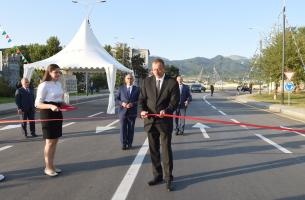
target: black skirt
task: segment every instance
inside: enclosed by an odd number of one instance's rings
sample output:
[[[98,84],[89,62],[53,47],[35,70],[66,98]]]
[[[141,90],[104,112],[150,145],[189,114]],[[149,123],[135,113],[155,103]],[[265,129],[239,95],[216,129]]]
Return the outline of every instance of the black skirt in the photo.
[[[44,140],[45,139],[56,139],[62,136],[62,120],[55,120],[51,121],[45,121],[41,122],[42,126],[42,131]],[[42,120],[47,119],[63,119],[63,116],[61,111],[55,112],[50,109],[40,109],[40,117]],[[50,104],[55,105],[59,107],[61,106],[61,103],[49,102],[43,102],[46,104]]]

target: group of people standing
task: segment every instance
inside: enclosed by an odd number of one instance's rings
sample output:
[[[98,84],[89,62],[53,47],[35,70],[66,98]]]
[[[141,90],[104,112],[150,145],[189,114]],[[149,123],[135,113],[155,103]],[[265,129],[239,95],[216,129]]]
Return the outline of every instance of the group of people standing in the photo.
[[[130,74],[125,75],[125,84],[120,87],[117,94],[116,99],[119,105],[119,117],[121,122],[120,131],[120,137],[123,150],[131,149],[133,142],[135,122],[136,121],[138,104],[141,110],[140,115],[144,120],[144,129],[148,136],[150,154],[152,163],[153,179],[148,182],[149,187],[158,184],[165,180],[167,191],[172,191],[173,171],[173,155],[171,146],[172,134],[174,127],[172,118],[164,117],[165,114],[185,115],[187,107],[192,99],[189,87],[183,84],[182,76],[178,76],[176,80],[165,74],[164,60],[160,59],[155,59],[152,63],[152,73],[153,75],[144,79],[141,88],[134,85],[134,77]],[[16,102],[18,109],[18,113],[22,115],[22,119],[35,119],[35,108],[40,109],[40,119],[52,119],[41,122],[42,126],[43,139],[45,139],[44,155],[45,165],[44,173],[49,176],[53,177],[61,173],[61,169],[57,168],[54,164],[55,153],[58,140],[62,135],[62,122],[63,116],[60,108],[65,105],[63,98],[63,90],[59,79],[61,74],[59,66],[55,64],[49,65],[37,90],[36,100],[34,100],[34,92],[28,89],[29,82],[26,78],[22,79],[22,88],[19,88],[16,93]],[[176,135],[183,135],[184,132],[185,120],[176,119]],[[30,131],[32,136],[36,138],[35,127],[35,122],[30,123]],[[22,123],[22,128],[23,134],[27,137],[26,123]],[[162,146],[162,165],[161,163],[160,146]],[[4,176],[0,174],[0,181],[4,179]],[[151,114],[158,114],[158,117],[150,115]]]

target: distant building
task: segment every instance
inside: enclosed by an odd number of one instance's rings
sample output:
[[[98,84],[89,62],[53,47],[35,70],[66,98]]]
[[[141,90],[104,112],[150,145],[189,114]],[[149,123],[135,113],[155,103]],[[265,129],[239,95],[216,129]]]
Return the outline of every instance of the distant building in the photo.
[[[15,87],[16,84],[19,80],[20,82],[20,66],[21,56],[17,54],[7,55],[5,57],[0,49],[0,76],[4,78],[9,84],[11,87]]]
[[[144,59],[144,66],[142,67],[147,68],[148,68],[150,53],[151,52],[147,49],[138,49],[132,48],[130,51],[129,57],[131,58],[136,55],[140,55],[140,57]]]
[[[129,60],[130,58],[129,62],[131,62],[131,58],[136,55],[140,55],[144,60],[144,64],[143,66],[144,68],[148,68],[150,53],[149,49],[142,49],[134,48],[130,48],[129,53]],[[112,48],[111,51],[112,56],[115,57],[116,57],[116,49],[114,48]],[[116,44],[120,46],[126,45],[127,44],[120,43]]]

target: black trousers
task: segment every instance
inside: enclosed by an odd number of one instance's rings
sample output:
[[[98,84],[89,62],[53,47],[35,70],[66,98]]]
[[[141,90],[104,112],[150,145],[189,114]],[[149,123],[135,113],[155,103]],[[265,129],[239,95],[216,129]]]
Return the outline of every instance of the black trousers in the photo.
[[[28,111],[24,111],[22,114],[22,120],[34,120],[35,118],[35,112],[34,110],[30,110]],[[27,122],[23,122],[21,125],[22,129],[22,133],[25,135],[27,135]],[[35,132],[35,122],[29,122],[30,126],[30,130],[31,134],[34,134]]]
[[[136,118],[137,117],[131,116],[121,116],[120,119],[121,123],[120,128],[120,134],[121,144],[124,145],[132,145],[134,136],[134,129]]]
[[[185,118],[175,118],[176,130],[176,131],[180,131],[184,132],[185,122]],[[185,116],[186,114],[186,107],[182,108],[177,108],[176,112],[174,113],[178,116]]]
[[[150,154],[152,163],[152,169],[154,177],[163,177],[163,172],[161,163],[160,146],[160,142],[161,140],[162,152],[162,156],[163,160],[162,160],[164,172],[164,176],[165,180],[171,180],[173,176],[172,177],[173,165],[173,157],[171,145],[172,133],[170,132],[163,132],[159,126],[157,125],[153,125],[151,129],[148,133],[148,137]]]

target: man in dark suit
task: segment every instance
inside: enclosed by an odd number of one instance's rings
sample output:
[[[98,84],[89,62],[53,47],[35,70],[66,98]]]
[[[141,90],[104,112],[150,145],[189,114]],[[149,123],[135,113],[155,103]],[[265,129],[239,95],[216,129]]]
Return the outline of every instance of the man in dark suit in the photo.
[[[140,96],[140,102],[142,110],[141,113],[141,117],[144,118],[144,129],[148,135],[149,147],[151,158],[154,178],[147,183],[151,186],[163,182],[163,172],[164,170],[164,176],[166,183],[166,189],[171,192],[172,188],[172,182],[173,178],[172,174],[173,168],[173,158],[171,144],[173,125],[173,118],[164,117],[164,114],[172,114],[177,108],[179,101],[179,87],[176,80],[165,75],[164,62],[162,59],[155,59],[152,63],[152,70],[153,76],[146,78],[142,84]],[[163,171],[162,168],[160,157],[160,138],[161,139],[163,163]],[[159,114],[161,117],[148,117],[147,114]]]
[[[138,100],[140,92],[139,88],[133,85],[134,80],[132,75],[128,73],[125,77],[125,85],[120,86],[116,99],[119,105],[119,113],[121,125],[120,130],[120,135],[122,147],[123,151],[124,150],[132,148],[132,144],[134,135],[134,128],[135,122],[137,115],[137,110]]]
[[[210,87],[211,96],[213,96],[214,92],[214,85],[211,84]]]
[[[180,98],[179,105],[175,113],[179,116],[185,116],[186,114],[186,110],[189,104],[189,103],[192,99],[192,97],[190,91],[189,86],[183,84],[183,78],[180,76],[179,75],[176,79],[179,85],[180,94]],[[185,123],[185,119],[183,119],[175,118],[176,130],[176,135],[183,135],[184,131]]]
[[[27,78],[23,78],[21,81],[22,87],[16,90],[15,97],[15,99],[17,107],[17,111],[19,115],[22,115],[22,120],[34,120],[35,118],[35,111],[34,100],[35,102],[34,94],[33,90],[29,87],[29,82]],[[36,133],[35,132],[35,122],[30,122],[30,130],[31,134],[33,137],[37,137]],[[27,122],[23,122],[21,126],[22,126],[22,131],[25,137],[27,137],[28,136],[27,131]]]

